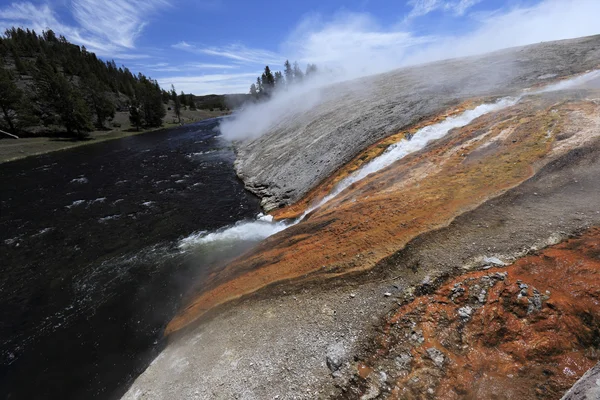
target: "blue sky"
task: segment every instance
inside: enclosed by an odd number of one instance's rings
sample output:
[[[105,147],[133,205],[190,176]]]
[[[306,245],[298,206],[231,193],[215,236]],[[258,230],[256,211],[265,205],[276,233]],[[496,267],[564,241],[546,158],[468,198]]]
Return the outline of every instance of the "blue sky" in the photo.
[[[351,77],[384,71],[399,66],[444,58],[480,53],[505,47],[600,33],[600,0],[329,0],[277,1],[223,0],[70,0],[22,1],[0,0],[0,28],[19,26],[42,30],[49,28],[106,59],[113,59],[135,71],[140,71],[156,79],[165,87],[175,84],[178,90],[200,94],[245,92],[266,63],[277,71],[286,59],[297,60],[303,65],[311,61],[320,66],[343,70]]]

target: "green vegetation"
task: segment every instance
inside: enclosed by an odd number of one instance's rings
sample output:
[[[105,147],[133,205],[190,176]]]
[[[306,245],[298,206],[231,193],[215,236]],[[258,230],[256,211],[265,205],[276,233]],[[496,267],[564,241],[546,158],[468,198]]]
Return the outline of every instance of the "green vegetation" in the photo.
[[[268,98],[276,88],[284,87],[288,88],[303,81],[307,77],[311,76],[317,72],[317,66],[314,64],[308,64],[305,72],[304,73],[297,62],[292,65],[287,59],[284,64],[284,72],[277,71],[273,74],[269,66],[265,66],[263,74],[257,78],[256,83],[251,84],[249,93],[250,97],[254,99]]]
[[[173,85],[169,91],[161,89],[156,81],[140,73],[134,74],[125,66],[118,67],[114,61],[101,60],[85,48],[69,43],[64,36],[57,37],[51,29],[40,34],[28,29],[12,28],[0,36],[0,130],[24,137],[38,138],[49,137],[68,137],[71,141],[86,138],[101,139],[121,137],[127,132],[138,132],[155,129],[163,125],[180,124],[223,115],[247,102],[252,96],[245,94],[196,96],[192,94],[177,93]],[[46,146],[46,141],[40,141],[45,147],[37,146],[38,141],[34,141],[35,145],[31,154],[53,149],[58,146]],[[283,79],[283,74],[273,75],[273,86]]]
[[[114,61],[102,61],[82,47],[69,43],[64,36],[57,37],[51,29],[38,35],[35,31],[11,28],[0,39],[0,106],[2,113],[0,120],[0,129],[27,136],[36,136],[65,132],[70,137],[83,138],[94,128],[104,130],[106,123],[114,118],[116,110],[129,110],[131,123],[137,128],[161,126],[166,112],[163,102],[163,92],[156,81],[141,74],[135,75],[125,67],[117,67]]]
[[[174,105],[173,109],[174,109],[175,116],[177,117],[178,121],[178,123],[181,123],[181,103],[174,86],[173,84],[171,87],[171,97],[173,101]]]

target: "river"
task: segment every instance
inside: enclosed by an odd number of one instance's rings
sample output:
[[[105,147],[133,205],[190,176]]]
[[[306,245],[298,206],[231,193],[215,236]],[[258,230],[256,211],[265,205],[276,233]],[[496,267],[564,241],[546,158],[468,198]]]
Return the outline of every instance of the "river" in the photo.
[[[217,132],[218,120],[214,119],[189,125],[0,164],[0,250],[2,258],[0,289],[0,397],[14,399],[117,399],[137,375],[143,371],[164,345],[162,331],[174,314],[187,290],[200,283],[205,274],[223,263],[226,256],[236,255],[236,251],[214,252],[182,250],[179,241],[195,232],[216,230],[243,220],[253,220],[260,211],[258,200],[244,190],[233,169],[234,154],[229,143],[222,139]]]

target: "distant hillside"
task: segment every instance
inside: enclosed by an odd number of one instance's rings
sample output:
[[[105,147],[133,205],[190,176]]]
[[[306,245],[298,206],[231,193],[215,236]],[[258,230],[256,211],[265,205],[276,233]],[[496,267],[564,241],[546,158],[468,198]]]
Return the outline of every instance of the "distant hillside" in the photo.
[[[134,74],[125,66],[118,67],[114,61],[103,61],[83,47],[71,43],[63,36],[57,37],[51,29],[40,35],[30,29],[11,28],[0,37],[0,129],[24,136],[65,134],[76,137],[85,137],[90,130],[104,130],[111,126],[120,126],[120,122],[113,121],[116,112],[129,112],[130,125],[136,128],[161,126],[167,110],[177,103],[184,110],[204,110],[225,111],[240,106],[249,95],[219,95],[197,96],[182,93],[178,96],[173,89],[168,91],[162,89],[157,82],[141,73]]]
[[[147,126],[160,126],[165,113],[161,89],[157,82],[139,73],[135,76],[127,67],[118,67],[114,61],[102,61],[82,47],[69,43],[64,36],[57,37],[51,29],[39,35],[34,31],[12,28],[0,38],[0,86],[2,117],[0,124],[2,129],[21,134],[45,134],[65,131],[69,135],[81,137],[93,129],[103,129],[113,117],[117,109],[130,109],[132,122],[136,127]]]
[[[229,94],[223,95],[212,94],[208,95],[198,96],[192,95],[197,109],[216,109],[229,110],[239,108],[246,102],[251,100],[252,96],[249,94]]]

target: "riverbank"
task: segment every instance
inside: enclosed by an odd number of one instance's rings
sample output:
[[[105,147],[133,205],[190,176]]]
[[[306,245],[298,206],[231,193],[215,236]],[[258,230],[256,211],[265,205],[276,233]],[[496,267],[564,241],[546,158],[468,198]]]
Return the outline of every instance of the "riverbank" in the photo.
[[[28,157],[77,147],[101,142],[109,140],[113,140],[179,126],[174,116],[173,111],[169,110],[164,120],[163,126],[149,129],[143,129],[139,131],[131,130],[127,112],[117,112],[112,122],[120,125],[110,130],[90,132],[89,137],[83,140],[78,140],[69,138],[55,137],[40,137],[13,139],[11,138],[4,138],[0,139],[0,163],[3,163]],[[182,110],[182,124],[189,124],[212,118],[228,115],[228,112],[218,111],[199,110],[195,111],[187,110]]]

